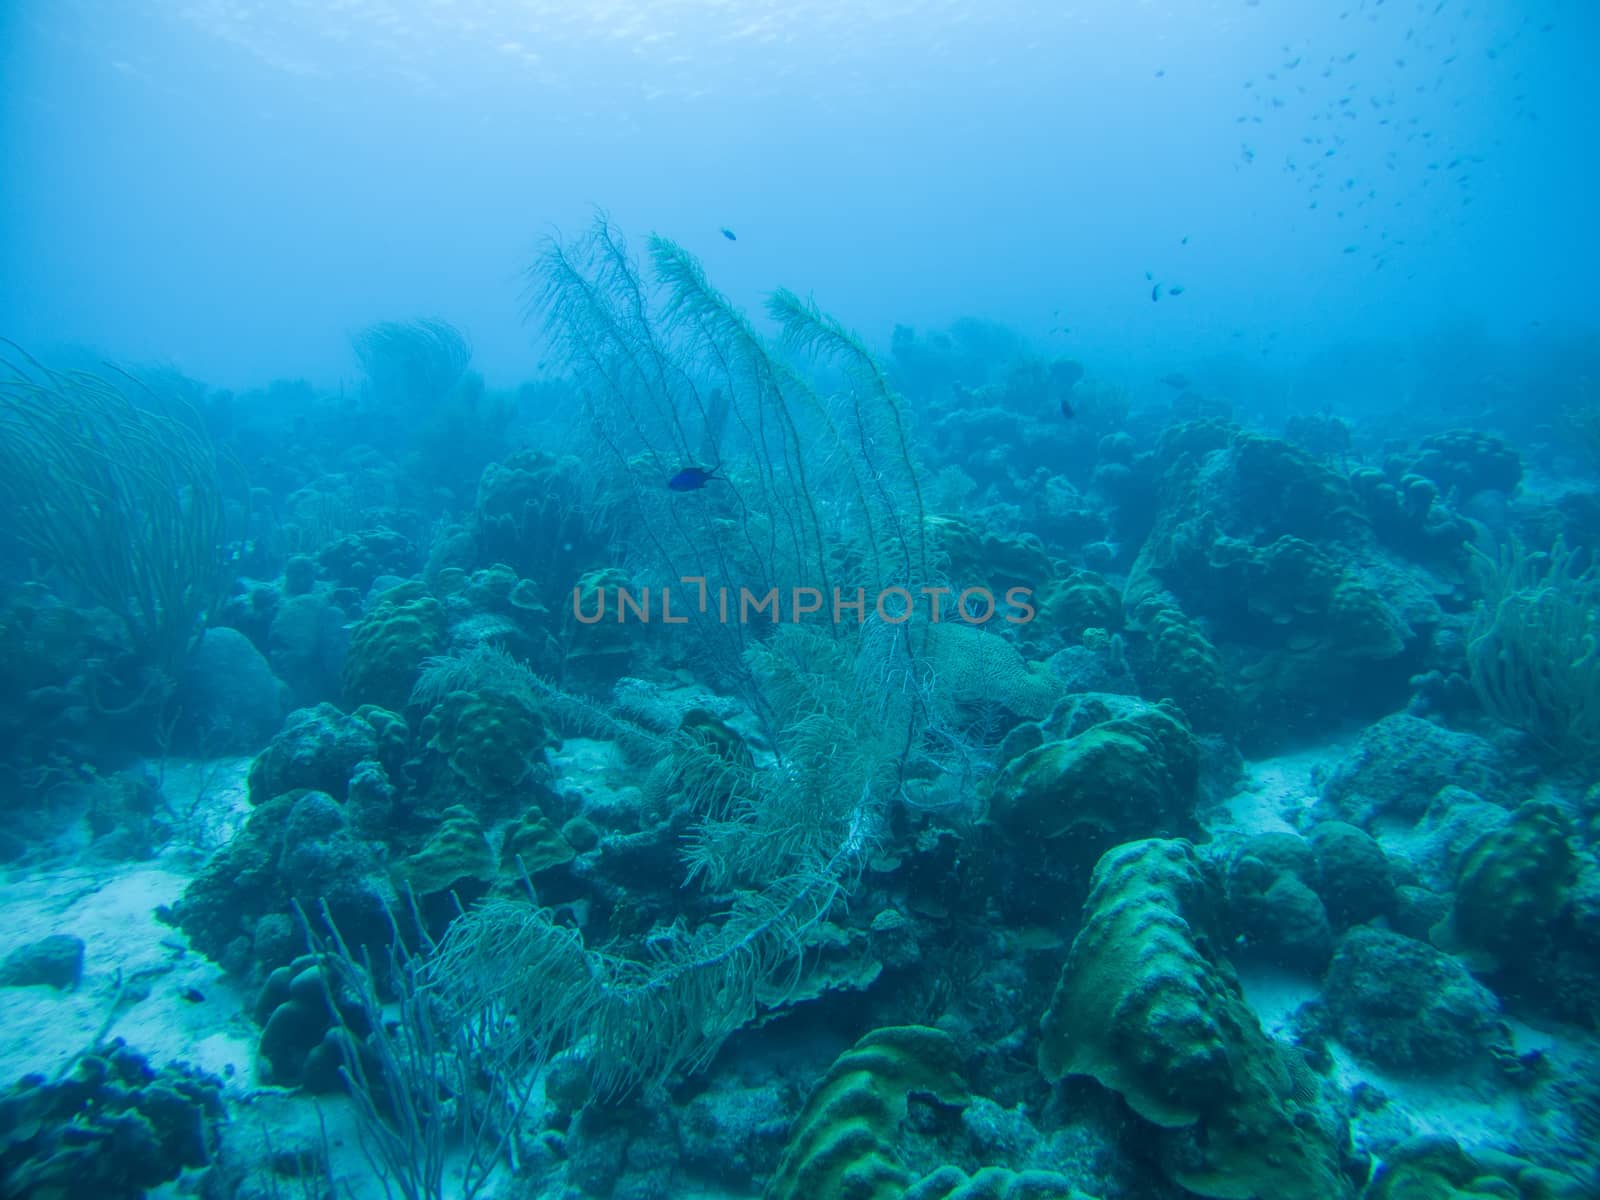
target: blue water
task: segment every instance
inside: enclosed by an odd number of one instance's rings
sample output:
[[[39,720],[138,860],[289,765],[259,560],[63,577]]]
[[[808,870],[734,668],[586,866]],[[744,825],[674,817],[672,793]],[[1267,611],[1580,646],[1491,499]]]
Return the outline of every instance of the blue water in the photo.
[[[1600,627],[1600,250],[1590,91],[1600,11],[1577,0],[1207,0],[1134,3],[368,0],[337,4],[12,0],[0,16],[0,905],[0,1196],[103,1196],[203,1187],[209,1196],[995,1198],[1600,1196]]]

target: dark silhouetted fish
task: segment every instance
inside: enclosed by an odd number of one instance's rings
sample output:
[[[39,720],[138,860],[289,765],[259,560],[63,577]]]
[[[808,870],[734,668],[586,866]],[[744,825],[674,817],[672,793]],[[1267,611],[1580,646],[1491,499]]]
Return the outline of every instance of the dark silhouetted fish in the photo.
[[[691,466],[683,469],[673,476],[668,482],[669,490],[684,492],[701,489],[712,481],[724,481],[715,473],[719,468],[705,469]]]
[[[1158,283],[1152,287],[1151,294],[1151,300],[1154,302],[1159,300],[1160,290],[1161,285]]]
[[[737,237],[733,231],[727,227],[721,227],[720,232],[728,241],[736,241]]]
[[[1060,401],[1060,410],[1063,417],[1067,419],[1072,419],[1075,415],[1075,410],[1071,402],[1070,397],[1063,396]]]
[[[1178,296],[1183,294],[1185,290],[1184,285],[1175,285],[1173,286],[1169,286],[1167,290],[1169,295],[1174,296]]]

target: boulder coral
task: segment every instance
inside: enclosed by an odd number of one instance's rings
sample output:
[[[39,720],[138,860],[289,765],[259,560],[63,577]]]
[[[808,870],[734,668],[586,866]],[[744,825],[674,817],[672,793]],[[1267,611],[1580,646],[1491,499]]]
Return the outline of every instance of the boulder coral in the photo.
[[[352,705],[373,704],[397,711],[404,710],[424,659],[442,652],[446,634],[444,609],[423,583],[409,580],[382,593],[354,629],[343,670],[343,684],[346,700]]]
[[[1048,721],[1022,729],[1001,750],[1012,752],[993,789],[989,819],[1012,839],[1026,843],[1048,843],[1052,855],[1064,856],[1087,867],[1100,850],[1131,838],[1189,831],[1198,782],[1200,754],[1191,730],[1175,708],[1121,697],[1086,695],[1064,704]]]

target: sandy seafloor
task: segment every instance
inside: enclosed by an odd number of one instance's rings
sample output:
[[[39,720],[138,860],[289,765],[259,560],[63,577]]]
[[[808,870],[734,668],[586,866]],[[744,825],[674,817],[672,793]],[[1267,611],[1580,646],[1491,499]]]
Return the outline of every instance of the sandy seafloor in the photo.
[[[228,1139],[231,1157],[256,1163],[287,1153],[326,1154],[343,1196],[356,1200],[385,1194],[365,1160],[350,1104],[340,1097],[311,1097],[264,1083],[255,1067],[255,1047],[261,1031],[250,1015],[256,997],[187,945],[185,935],[157,919],[157,908],[175,903],[208,856],[191,846],[168,848],[150,861],[13,869],[0,881],[0,955],[50,934],[74,934],[86,944],[81,984],[69,993],[45,986],[0,988],[0,1081],[13,1082],[29,1072],[52,1076],[104,1032],[143,1053],[154,1067],[182,1060],[222,1078],[230,1123]],[[1505,1148],[1527,1124],[1548,1119],[1524,1109],[1523,1094],[1491,1074],[1415,1079],[1380,1072],[1333,1044],[1333,1083],[1346,1093],[1365,1083],[1380,1089],[1389,1101],[1373,1119],[1416,1134],[1447,1134],[1467,1150]],[[1207,832],[1295,832],[1294,816],[1317,802],[1314,772],[1339,760],[1346,746],[1326,743],[1314,749],[1249,762],[1233,796],[1199,814]],[[250,758],[166,762],[161,790],[174,810],[188,812],[213,849],[240,827],[249,811],[246,782]],[[1287,1039],[1294,1010],[1318,995],[1317,981],[1305,974],[1246,964],[1238,968],[1246,996],[1268,1033]],[[1540,1028],[1506,1018],[1517,1053],[1537,1049],[1556,1061],[1600,1051],[1600,1040],[1568,1027]],[[608,744],[568,738],[559,756],[563,780],[582,791],[604,788],[614,765]],[[193,1181],[182,1178],[150,1193],[155,1197],[189,1194]],[[1405,836],[1378,834],[1390,857],[1405,855]],[[696,1194],[703,1200],[732,1200],[729,1193],[709,1189]],[[1362,1115],[1354,1123],[1355,1144],[1362,1145]]]

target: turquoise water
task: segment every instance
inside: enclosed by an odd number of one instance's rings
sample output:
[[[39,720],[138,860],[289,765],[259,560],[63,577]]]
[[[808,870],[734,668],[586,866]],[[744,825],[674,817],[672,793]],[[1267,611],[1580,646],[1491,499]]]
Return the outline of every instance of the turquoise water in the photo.
[[[1588,76],[1598,17],[1583,3],[716,3],[21,3],[0,12],[0,265],[0,1181],[2,1196],[759,1197],[775,1200],[1600,1196],[1600,1008],[1600,412]]]

